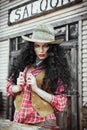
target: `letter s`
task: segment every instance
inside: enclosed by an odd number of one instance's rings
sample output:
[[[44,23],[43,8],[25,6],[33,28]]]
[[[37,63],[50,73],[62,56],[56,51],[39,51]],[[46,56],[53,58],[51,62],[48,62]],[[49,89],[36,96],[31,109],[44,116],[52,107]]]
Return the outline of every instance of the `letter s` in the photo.
[[[15,15],[18,17],[14,19],[16,20],[14,21],[16,21],[20,20],[21,16],[21,12],[20,14],[21,9],[17,9],[15,12]]]

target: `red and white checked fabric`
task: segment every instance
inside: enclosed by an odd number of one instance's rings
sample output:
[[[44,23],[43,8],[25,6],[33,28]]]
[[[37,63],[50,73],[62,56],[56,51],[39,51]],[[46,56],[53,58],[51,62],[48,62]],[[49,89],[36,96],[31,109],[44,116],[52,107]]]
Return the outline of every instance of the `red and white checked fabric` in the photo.
[[[60,112],[64,110],[67,100],[67,98],[65,94],[62,94],[62,92],[63,92],[65,88],[65,84],[62,84],[64,83],[60,80],[62,79],[58,79],[57,86],[58,84],[58,87],[55,93],[53,94],[52,95],[52,101],[49,103],[53,106],[54,110],[54,113],[53,112],[52,114],[45,117],[41,117],[37,112],[32,106],[31,97],[31,87],[27,86],[26,84],[24,85],[23,94],[22,106],[20,112],[19,112],[15,110],[14,119],[15,123],[16,122],[27,124],[33,124],[40,123],[40,122],[52,119],[56,120],[55,114],[53,114],[56,112]],[[8,96],[11,97],[15,95],[16,94],[13,94],[11,90],[12,90],[12,86],[15,84],[13,83],[11,78],[9,78],[8,81],[6,89],[7,93]],[[34,69],[30,72],[35,76],[39,74],[42,70],[44,68],[40,67],[36,69]],[[28,65],[24,70],[23,75],[24,73],[24,77],[26,80],[26,73],[29,68]]]

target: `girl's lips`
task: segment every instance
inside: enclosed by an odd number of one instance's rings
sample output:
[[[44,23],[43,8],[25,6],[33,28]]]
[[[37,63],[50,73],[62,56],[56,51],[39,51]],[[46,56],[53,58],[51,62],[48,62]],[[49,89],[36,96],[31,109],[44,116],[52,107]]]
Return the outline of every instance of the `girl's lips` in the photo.
[[[39,57],[44,57],[46,55],[44,54],[39,54]]]

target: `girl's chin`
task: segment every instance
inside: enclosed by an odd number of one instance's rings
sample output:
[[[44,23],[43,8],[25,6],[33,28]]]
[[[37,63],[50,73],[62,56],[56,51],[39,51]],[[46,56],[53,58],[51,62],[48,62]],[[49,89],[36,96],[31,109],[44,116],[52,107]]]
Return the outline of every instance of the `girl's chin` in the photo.
[[[44,57],[39,57],[41,56],[37,57],[41,60],[44,60],[46,58]]]
[[[42,57],[39,57],[40,60],[44,60],[46,58]]]

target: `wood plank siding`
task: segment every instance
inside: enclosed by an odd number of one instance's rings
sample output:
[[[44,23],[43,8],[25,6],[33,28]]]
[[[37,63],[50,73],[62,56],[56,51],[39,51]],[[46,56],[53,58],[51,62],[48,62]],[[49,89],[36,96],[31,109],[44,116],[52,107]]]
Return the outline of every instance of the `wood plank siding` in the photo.
[[[78,110],[81,115],[78,117],[82,118],[78,120],[80,120],[80,124],[85,118],[84,114],[85,115],[87,115],[86,110],[87,112],[87,0],[83,0],[77,4],[66,7],[60,9],[44,15],[28,20],[12,25],[8,25],[8,17],[9,15],[8,10],[12,8],[20,5],[24,3],[33,0],[12,0],[14,1],[8,0],[0,0],[0,92],[2,92],[2,97],[0,96],[3,99],[1,100],[0,101],[1,102],[0,109],[0,114],[1,118],[6,118],[6,106],[7,102],[6,93],[6,86],[9,67],[9,51],[10,38],[12,38],[20,36],[25,34],[29,34],[32,29],[33,28],[37,25],[35,24],[44,23],[50,23],[55,27],[64,26],[62,25],[67,25],[70,23],[77,22],[78,24],[79,29],[78,38],[78,67],[79,65],[78,70],[78,76],[80,80],[78,82],[79,100],[79,106],[81,107],[77,108],[81,110]],[[86,128],[86,125],[84,125],[84,128]],[[85,109],[85,113],[83,112]],[[80,130],[82,130],[81,128]],[[1,109],[2,108],[4,109]]]
[[[9,62],[8,64],[9,60],[9,44],[8,40],[4,41],[1,41],[0,44],[0,92],[2,92],[1,100],[2,98],[0,105],[0,113],[2,116],[2,118],[6,118],[6,107],[7,103],[6,88],[7,81],[8,71],[8,66]]]
[[[85,19],[84,21],[83,19],[82,30],[82,84],[83,90],[82,97],[83,95],[82,102],[83,105],[82,110],[82,124],[84,125],[82,125],[84,129],[86,127],[87,129],[87,19]]]
[[[80,67],[81,72],[80,72],[81,74],[79,80],[79,87],[78,85],[79,89],[79,92],[81,100],[79,100],[80,104],[79,102],[80,112],[79,114],[80,118],[80,122],[81,130],[87,130],[87,18],[83,20],[82,21],[80,25],[81,25],[80,38],[81,36],[79,44],[80,42],[81,44],[79,49],[81,50],[79,54],[80,54],[80,57],[79,62],[81,69]]]
[[[83,67],[82,71],[82,75],[83,79],[82,77],[83,85],[82,83],[83,87],[83,106],[87,106],[87,19],[85,20],[83,20],[82,31],[82,69]]]
[[[77,4],[73,6],[67,7],[63,9],[56,11],[52,13],[50,13],[47,15],[42,16],[34,19],[28,20],[26,22],[22,22],[22,23],[11,26],[8,26],[8,9],[9,9],[16,6],[22,4],[20,3],[24,3],[22,1],[18,0],[19,1],[15,0],[14,1],[9,3],[9,1],[7,0],[8,1],[4,0],[5,1],[1,0],[1,13],[0,11],[1,19],[1,33],[0,38],[6,38],[11,37],[11,33],[13,35],[19,36],[17,35],[21,34],[19,35],[23,34],[23,31],[29,31],[29,29],[33,28],[36,24],[37,22],[37,24],[42,22],[47,23],[54,23],[66,20],[71,19],[73,23],[74,17],[78,17],[76,16],[80,17],[80,15],[83,16],[86,12],[87,14],[87,1],[83,1],[82,3]]]

